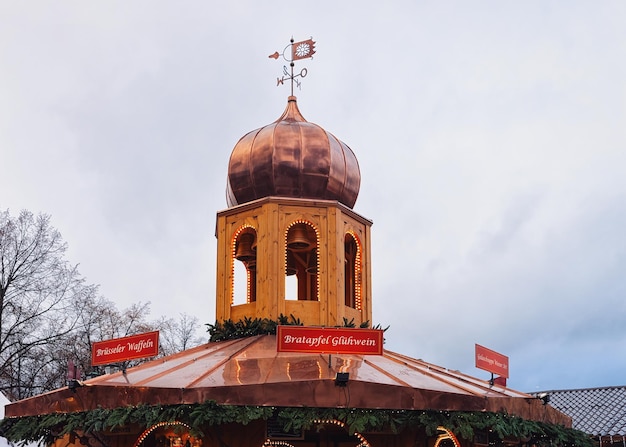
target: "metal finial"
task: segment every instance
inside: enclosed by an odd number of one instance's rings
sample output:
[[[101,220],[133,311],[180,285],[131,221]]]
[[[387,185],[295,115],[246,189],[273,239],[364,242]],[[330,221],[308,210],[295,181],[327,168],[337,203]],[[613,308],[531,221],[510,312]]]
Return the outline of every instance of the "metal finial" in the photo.
[[[307,74],[307,69],[303,68],[300,73],[294,74],[294,61],[303,59],[312,58],[315,53],[315,43],[312,38],[302,41],[294,42],[293,36],[290,40],[290,44],[285,47],[282,53],[276,52],[270,55],[269,58],[278,59],[281,55],[285,61],[289,62],[290,69],[288,69],[286,65],[283,68],[283,76],[278,78],[277,79],[277,86],[284,84],[285,80],[291,80],[291,96],[293,96],[294,84],[300,89],[301,85],[299,78],[304,78]],[[291,48],[290,54],[287,52],[287,48]]]

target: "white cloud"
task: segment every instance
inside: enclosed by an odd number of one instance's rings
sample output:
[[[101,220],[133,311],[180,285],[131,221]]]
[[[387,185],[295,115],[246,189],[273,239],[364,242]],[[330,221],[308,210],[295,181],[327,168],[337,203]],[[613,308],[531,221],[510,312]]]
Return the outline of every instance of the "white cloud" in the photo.
[[[48,212],[70,246],[70,255],[90,282],[101,284],[102,292],[124,308],[134,301],[152,301],[153,314],[184,311],[212,323],[215,287],[215,212],[226,207],[224,191],[227,161],[234,144],[244,133],[274,121],[284,109],[288,88],[275,86],[283,65],[266,56],[288,44],[289,37],[317,40],[317,53],[297,94],[302,114],[348,143],[359,158],[363,181],[356,211],[373,220],[374,320],[391,327],[387,335],[388,348],[480,376],[473,368],[473,343],[477,342],[511,356],[511,384],[521,389],[614,385],[621,381],[624,304],[625,220],[626,65],[624,61],[626,8],[621,2],[519,3],[488,2],[484,4],[409,2],[320,2],[310,5],[246,2],[231,4],[140,2],[7,3],[0,6],[0,164],[0,207]],[[595,368],[596,353],[608,353],[617,361]]]

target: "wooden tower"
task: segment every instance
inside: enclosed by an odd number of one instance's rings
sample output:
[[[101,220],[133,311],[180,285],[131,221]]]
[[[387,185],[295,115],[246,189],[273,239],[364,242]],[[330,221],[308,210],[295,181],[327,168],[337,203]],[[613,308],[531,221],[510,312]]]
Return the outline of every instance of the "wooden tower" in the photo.
[[[352,211],[360,185],[360,173],[357,160],[349,147],[316,124],[307,122],[299,112],[295,97],[290,96],[285,112],[276,122],[247,134],[237,143],[231,155],[228,176],[228,209],[217,214],[217,274],[216,317],[218,321],[231,320],[236,321],[245,317],[277,319],[281,314],[288,317],[292,315],[306,325],[343,326],[346,321],[359,325],[371,321],[371,266],[370,229],[373,222]],[[235,300],[235,284],[244,284],[243,299]]]

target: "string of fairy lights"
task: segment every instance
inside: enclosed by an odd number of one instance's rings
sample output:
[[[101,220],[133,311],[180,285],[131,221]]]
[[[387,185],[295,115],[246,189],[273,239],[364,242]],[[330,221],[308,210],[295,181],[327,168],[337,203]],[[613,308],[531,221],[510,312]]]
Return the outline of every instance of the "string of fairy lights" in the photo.
[[[238,228],[233,237],[231,241],[231,254],[230,271],[231,269],[230,280],[231,305],[234,305],[235,301],[235,259],[236,255],[237,243],[239,237],[242,233],[248,229],[256,230],[251,224],[245,224]],[[246,302],[249,303],[251,302],[251,284],[250,286],[251,276],[248,270],[247,272],[246,287]]]
[[[355,291],[355,308],[358,310],[362,310],[362,247],[361,242],[359,238],[356,233],[352,230],[348,230],[348,234],[352,236],[356,244],[357,248],[356,252],[354,269]]]
[[[300,224],[306,225],[311,228],[315,231],[315,240],[316,246],[319,246],[320,237],[318,228],[311,222],[307,220],[302,219],[298,219],[291,223],[285,232],[284,237],[286,246],[287,242],[287,238],[290,230],[293,226]],[[320,299],[320,275],[316,273],[316,300],[319,301]],[[315,252],[316,259],[316,263],[319,270],[319,255],[317,249]],[[286,258],[285,261],[285,268],[287,267],[286,264]]]
[[[351,229],[346,232],[353,238],[356,245],[356,250],[354,266],[355,307],[358,311],[362,310],[362,244],[357,234]],[[231,255],[230,272],[230,289],[231,295],[230,299],[231,305],[235,304],[235,262],[238,241],[241,234],[251,229],[256,233],[256,229],[251,224],[244,224],[238,228],[231,239],[230,250]],[[318,228],[310,221],[303,219],[297,219],[289,225],[284,234],[285,243],[286,243],[289,231],[294,225],[304,224],[311,228],[315,231],[316,244],[319,244],[320,237]],[[252,278],[248,270],[246,281],[246,303],[252,302],[251,292],[252,288],[250,282]],[[316,274],[316,300],[319,301],[320,297],[320,275]],[[319,263],[319,254],[316,250],[315,255],[317,257],[316,262]],[[285,271],[287,271],[287,257],[285,257]]]
[[[294,445],[286,441],[280,440],[275,440],[267,439],[262,447],[295,447]],[[322,420],[312,420],[313,424],[322,425],[334,425],[339,427],[345,429],[346,425],[344,422],[334,419],[326,419]],[[355,431],[354,436],[358,439],[359,443],[354,447],[371,447],[371,445],[364,436]],[[457,443],[454,447],[460,447]]]
[[[137,447],[141,446],[151,433],[158,429],[162,427],[166,427],[181,426],[188,430],[191,430],[191,428],[188,424],[178,421],[173,421],[169,422],[161,422],[154,425],[144,431],[138,438],[133,447]],[[174,439],[177,442],[172,442],[172,445],[185,445],[181,436],[173,432],[168,435],[166,433],[166,437]],[[190,440],[189,445],[193,447],[200,446],[201,444],[201,440],[193,438],[187,434],[185,437]]]

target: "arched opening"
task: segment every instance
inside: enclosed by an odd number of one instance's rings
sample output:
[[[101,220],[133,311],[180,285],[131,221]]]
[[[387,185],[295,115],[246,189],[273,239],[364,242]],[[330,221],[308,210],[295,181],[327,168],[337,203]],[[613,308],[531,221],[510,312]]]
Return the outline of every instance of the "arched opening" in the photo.
[[[354,434],[349,434],[344,422],[334,419],[328,419],[324,420],[314,420],[312,428],[303,432],[302,440],[282,440],[268,439],[263,443],[262,447],[280,446],[281,447],[300,447],[321,446],[372,447],[366,438],[358,432],[354,432]]]
[[[460,443],[454,434],[449,430],[442,426],[437,427],[437,437],[434,444],[434,447],[461,447]]]
[[[256,301],[256,272],[257,260],[256,249],[257,237],[256,230],[250,226],[242,226],[235,234],[232,241],[232,260],[233,295],[231,300],[232,304],[243,304]]]
[[[345,277],[344,287],[345,305],[349,307],[361,310],[361,248],[358,239],[354,233],[348,231],[344,238],[344,279]]]
[[[285,273],[286,277],[285,286],[285,299],[300,300],[317,301],[319,288],[318,281],[319,266],[318,251],[318,235],[314,226],[308,222],[304,221],[296,221],[290,225],[285,235],[286,246],[285,259]]]
[[[246,304],[248,301],[248,273],[245,265],[241,262],[235,262],[233,270],[233,291],[232,304],[235,305]]]
[[[148,428],[142,433],[132,447],[148,446],[159,445],[159,446],[184,447],[198,447],[202,446],[202,440],[193,436],[190,433],[191,429],[186,423],[175,421],[170,422],[160,422]]]

